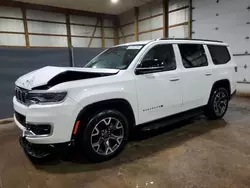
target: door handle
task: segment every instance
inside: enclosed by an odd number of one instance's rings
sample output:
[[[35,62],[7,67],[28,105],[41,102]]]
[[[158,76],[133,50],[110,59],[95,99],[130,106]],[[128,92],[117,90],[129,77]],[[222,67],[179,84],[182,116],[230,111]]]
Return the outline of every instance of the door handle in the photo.
[[[213,74],[209,72],[208,72],[204,74],[207,76],[211,76]]]
[[[181,79],[179,78],[172,78],[169,80],[174,82],[175,81],[179,81]]]

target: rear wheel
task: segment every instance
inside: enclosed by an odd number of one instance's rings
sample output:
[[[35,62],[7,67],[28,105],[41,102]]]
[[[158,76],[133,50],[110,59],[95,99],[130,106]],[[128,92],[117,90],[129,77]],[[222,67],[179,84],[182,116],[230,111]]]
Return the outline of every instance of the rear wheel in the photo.
[[[205,109],[205,115],[210,119],[217,119],[222,118],[225,114],[227,110],[229,101],[229,95],[226,89],[222,87],[221,88],[217,88],[213,90],[209,100],[208,104]]]
[[[83,153],[88,160],[95,162],[100,162],[108,160],[114,157],[122,151],[126,144],[128,139],[128,122],[125,116],[116,110],[104,110],[97,113],[91,117],[86,127],[78,140],[82,144],[79,146],[83,148]]]

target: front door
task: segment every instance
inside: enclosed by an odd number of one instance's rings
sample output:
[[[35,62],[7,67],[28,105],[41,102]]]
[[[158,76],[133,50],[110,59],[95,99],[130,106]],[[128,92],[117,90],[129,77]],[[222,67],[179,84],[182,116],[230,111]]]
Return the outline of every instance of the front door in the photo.
[[[150,62],[151,59],[153,63],[156,62],[161,63],[160,64],[165,67],[161,70],[149,72],[141,73],[139,75],[135,75],[138,100],[139,112],[139,124],[144,123],[152,121],[158,119],[177,113],[181,111],[182,100],[182,96],[180,78],[179,72],[176,64],[175,55],[172,44],[160,44],[154,46],[148,51],[143,59],[137,68],[150,68],[158,66],[153,64],[143,63],[144,62]]]

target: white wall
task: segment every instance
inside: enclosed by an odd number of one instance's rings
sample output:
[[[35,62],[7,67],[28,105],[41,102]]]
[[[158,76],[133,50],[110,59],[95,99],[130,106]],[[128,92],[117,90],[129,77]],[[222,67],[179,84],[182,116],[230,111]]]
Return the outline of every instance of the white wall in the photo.
[[[67,33],[66,14],[26,9],[26,12],[29,42],[31,47],[67,47],[68,45]],[[23,17],[21,8],[16,8],[10,7],[0,6],[0,27],[0,46],[26,46],[25,33]],[[96,28],[97,18],[93,17],[70,15],[70,24],[72,45],[75,47],[102,47],[102,43],[101,20]],[[104,27],[105,47],[110,47],[114,45],[114,28],[113,21],[105,18],[103,22]],[[93,34],[93,39],[90,45],[90,39]]]
[[[238,83],[238,90],[242,92],[250,92],[250,39],[246,39],[250,36],[250,25],[246,23],[250,21],[250,11],[246,9],[250,4],[250,0],[241,0],[219,1],[219,2],[207,0],[199,1],[201,0],[193,0],[193,7],[196,7],[193,10],[193,19],[195,20],[193,23],[193,38],[200,38],[217,40],[221,40],[229,44],[232,50],[233,54],[242,54],[242,56],[235,56],[234,59],[238,65],[238,75],[237,80],[242,83]],[[248,55],[243,55],[248,52]]]

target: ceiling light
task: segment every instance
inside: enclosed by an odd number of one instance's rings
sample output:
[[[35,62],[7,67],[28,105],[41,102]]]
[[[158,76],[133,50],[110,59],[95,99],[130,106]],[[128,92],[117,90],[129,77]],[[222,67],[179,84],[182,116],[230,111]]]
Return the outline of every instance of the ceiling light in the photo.
[[[111,3],[115,4],[118,3],[119,0],[111,0]]]

